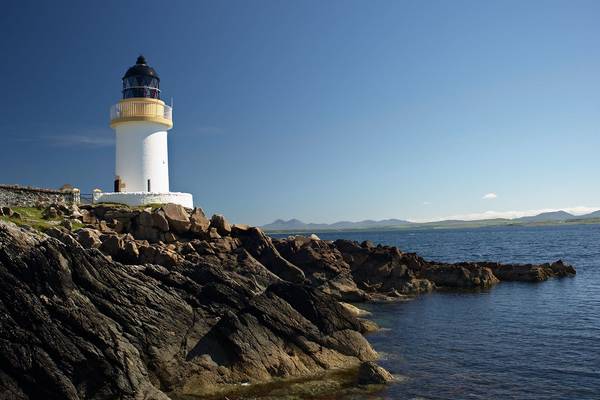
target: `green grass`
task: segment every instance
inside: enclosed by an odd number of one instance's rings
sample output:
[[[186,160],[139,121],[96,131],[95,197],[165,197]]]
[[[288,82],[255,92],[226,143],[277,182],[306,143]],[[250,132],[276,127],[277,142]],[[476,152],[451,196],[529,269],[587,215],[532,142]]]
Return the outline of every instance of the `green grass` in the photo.
[[[12,210],[20,214],[21,218],[1,216],[0,219],[4,221],[9,221],[21,226],[29,226],[40,231],[44,231],[50,228],[60,225],[64,218],[60,217],[49,219],[45,219],[42,217],[43,209],[32,207],[11,207]],[[77,230],[84,226],[81,222],[73,222],[73,231]]]
[[[58,226],[66,218],[62,217],[47,219],[42,218],[43,208],[27,207],[11,207],[12,210],[20,214],[21,218],[10,217],[4,216],[0,216],[0,220],[12,222],[20,226],[29,226],[41,231],[43,231]],[[103,206],[118,208],[124,208],[132,210],[141,210],[150,208],[154,211],[164,205],[162,204],[151,204],[142,206],[132,207],[123,204],[107,203],[102,203]],[[73,232],[77,231],[86,225],[81,222],[73,219],[72,224],[72,230]]]
[[[11,207],[12,210],[19,213],[23,219],[36,220],[42,220],[42,214],[43,210],[38,208],[30,207]]]
[[[81,229],[86,225],[81,222],[77,221],[73,221],[72,224],[72,231],[75,232]]]

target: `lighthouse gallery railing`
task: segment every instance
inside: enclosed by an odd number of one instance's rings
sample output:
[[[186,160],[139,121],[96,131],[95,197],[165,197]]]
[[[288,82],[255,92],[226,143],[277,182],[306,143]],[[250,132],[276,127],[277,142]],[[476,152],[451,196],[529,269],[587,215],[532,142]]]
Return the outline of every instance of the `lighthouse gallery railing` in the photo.
[[[110,118],[112,121],[120,119],[136,117],[154,117],[163,118],[172,122],[172,108],[168,105],[157,103],[150,103],[146,101],[130,101],[118,103],[112,106],[110,112]]]

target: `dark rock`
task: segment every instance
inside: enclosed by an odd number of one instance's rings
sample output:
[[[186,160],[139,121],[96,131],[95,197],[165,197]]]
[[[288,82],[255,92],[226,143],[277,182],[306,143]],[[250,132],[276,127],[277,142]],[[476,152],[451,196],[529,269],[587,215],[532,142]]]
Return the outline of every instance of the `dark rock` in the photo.
[[[194,246],[190,242],[186,242],[184,243],[180,243],[178,248],[177,252],[184,255],[191,253],[195,253],[196,251]]]
[[[63,227],[54,227],[49,229],[45,233],[49,236],[55,238],[68,245],[73,247],[77,247],[81,246],[73,236],[69,230]]]
[[[210,221],[210,227],[216,229],[218,233],[222,236],[227,236],[231,234],[231,226],[224,216],[219,214],[214,214],[216,215],[213,215]]]
[[[554,277],[571,277],[576,275],[576,270],[572,265],[564,263],[562,260],[559,260],[553,263],[552,263],[547,266],[552,272]],[[548,264],[543,265],[546,266]]]
[[[182,260],[176,252],[165,249],[159,249],[155,254],[153,262],[160,265],[167,267],[173,266],[179,263]]]
[[[160,231],[155,228],[151,226],[141,225],[137,225],[134,230],[133,234],[136,239],[143,240],[147,240],[153,243],[155,243],[161,240],[162,235]]]
[[[561,277],[574,276],[576,273],[575,269],[570,265],[566,264],[562,260],[549,264],[534,265],[530,264],[521,265],[515,264],[481,263],[491,270],[500,280],[509,281],[515,281],[538,282],[546,280],[555,277]]]
[[[60,213],[59,210],[53,206],[49,206],[42,211],[42,218],[47,219],[53,219],[58,218],[58,217],[63,215],[61,211]]]
[[[118,233],[123,233],[129,231],[129,229],[130,223],[124,221],[120,219],[116,219],[113,226],[113,230]]]
[[[79,243],[85,248],[99,248],[102,243],[100,239],[100,233],[95,230],[87,228],[82,228],[77,232],[78,238]]]
[[[333,243],[300,236],[292,236],[286,239],[275,240],[274,243],[281,256],[301,268],[313,285],[343,301],[363,301],[383,296],[389,299],[407,294],[411,295],[433,290],[436,286],[450,288],[487,288],[503,280],[541,281],[553,277],[572,276],[575,272],[573,268],[559,261],[552,264],[530,265],[505,265],[494,263],[468,263],[450,264],[429,262],[412,253],[403,253],[394,247],[380,245],[376,246],[369,242],[358,243],[346,240],[338,240]]]
[[[206,241],[195,240],[191,242],[190,243],[198,253],[202,255],[215,254],[215,253],[210,243]]]
[[[136,219],[136,221],[137,225],[146,228],[150,228],[154,227],[154,221],[153,214],[150,212],[145,210],[140,212]]]
[[[216,228],[210,228],[209,231],[209,239],[213,240],[217,239],[221,239],[221,235],[218,233]]]
[[[371,361],[368,361],[361,363],[358,372],[358,383],[363,385],[372,384],[386,384],[394,381],[394,377],[387,371],[383,368],[379,366],[375,363]]]
[[[155,261],[157,253],[157,249],[151,245],[147,245],[143,244],[145,245],[138,245],[139,258],[138,260],[140,264],[150,264],[155,263]]]
[[[66,219],[62,221],[60,225],[70,231],[73,229],[73,222],[71,220],[67,219]]]
[[[338,301],[392,300],[440,287],[487,287],[501,280],[537,281],[553,277],[572,276],[576,270],[561,261],[539,265],[504,265],[493,263],[433,263],[394,247],[340,240],[332,242],[298,236],[273,241],[259,229],[241,225],[230,226],[223,217],[209,223],[200,209],[189,212],[180,206],[167,205],[154,212],[105,205],[81,207],[82,220],[93,221],[75,235],[62,227],[49,228],[48,235],[0,221],[0,376],[0,387],[14,399],[52,398],[79,399],[85,398],[168,399],[165,393],[220,397],[227,385],[317,374],[325,369],[354,367],[377,356],[361,334],[378,328],[373,323],[357,318],[363,314]],[[389,382],[391,376],[375,364],[361,364],[358,380],[364,384]],[[96,230],[102,222],[109,228],[103,233]]]
[[[178,238],[177,237],[174,233],[171,232],[167,232],[163,234],[163,240],[167,243],[172,243],[176,242]]]
[[[100,220],[99,222],[98,220],[97,226],[98,230],[103,233],[113,233],[114,231],[114,230],[110,228],[105,220]]]
[[[136,244],[133,240],[125,241],[122,253],[122,258],[123,262],[130,264],[137,264],[139,260],[139,252],[138,248]]]
[[[68,215],[73,218],[78,219],[82,217],[82,215],[81,211],[77,205],[76,204],[72,204],[67,207],[68,209],[67,215]]]
[[[118,259],[121,254],[123,253],[125,246],[124,240],[116,235],[107,235],[103,240],[100,249],[103,253],[107,254],[114,258]]]
[[[89,210],[85,209],[81,209],[82,218],[82,222],[85,224],[95,224],[97,220],[95,214]]]
[[[87,250],[75,243],[68,244],[43,234],[0,222],[0,313],[4,316],[0,321],[0,386],[10,389],[11,396],[16,399],[57,398],[73,400],[84,398],[168,399],[163,390],[176,394],[184,388],[188,395],[220,394],[224,385],[234,385],[246,381],[269,381],[275,377],[299,377],[331,368],[350,368],[377,356],[359,332],[362,324],[325,294],[313,288],[280,281],[242,249],[239,258],[229,258],[226,268],[212,255],[205,256],[197,266],[178,258],[168,267],[153,264],[129,266],[112,261],[95,250]],[[127,253],[132,237],[104,234],[103,249],[114,253],[123,241]],[[140,257],[151,248],[156,258],[173,252],[167,247],[139,245]],[[242,275],[249,267],[254,269],[248,276]],[[69,233],[57,229],[56,237]]]
[[[168,221],[170,230],[177,234],[181,234],[186,233],[190,229],[191,223],[188,215],[184,207],[180,205],[174,204],[166,204],[161,207],[165,217]]]
[[[368,333],[372,333],[377,331],[381,328],[374,322],[370,320],[366,319],[359,319],[361,326],[361,332],[365,334]]]
[[[226,237],[218,239],[212,241],[211,246],[216,253],[230,253],[238,247],[239,243],[234,239],[230,237]]]
[[[195,208],[192,212],[190,216],[190,220],[191,224],[190,231],[196,234],[204,233],[208,231],[210,225],[210,221],[206,217],[203,210],[200,208]]]
[[[139,215],[141,212],[137,210],[132,210],[124,207],[118,206],[113,206],[115,208],[105,209],[102,219],[110,223],[111,228],[118,233],[129,233],[133,231],[134,225],[137,225],[137,222]]]
[[[433,264],[422,270],[421,276],[435,283],[436,286],[458,288],[487,288],[492,286],[499,282],[498,278],[492,273],[491,269],[477,264]]]
[[[235,234],[242,234],[250,229],[250,226],[246,224],[233,224],[231,227],[232,233]]]
[[[236,237],[240,239],[242,245],[252,256],[276,275],[285,280],[298,283],[305,281],[305,276],[302,270],[282,257],[274,246],[270,238],[265,235],[259,228],[251,228],[246,231],[236,231]]]
[[[88,210],[98,219],[104,219],[105,215],[106,214],[115,210],[115,207],[111,205],[103,204],[97,204],[99,205],[94,205]]]
[[[341,253],[332,245],[322,241],[318,241],[302,236],[293,236],[286,240],[274,241],[275,246],[282,256],[301,269],[313,285],[343,301],[363,301],[367,299],[367,295],[362,290],[358,288],[351,274],[351,269],[344,259]]]
[[[168,232],[169,230],[169,224],[167,220],[163,211],[159,210],[153,213],[152,214],[152,225],[160,231],[163,232]]]

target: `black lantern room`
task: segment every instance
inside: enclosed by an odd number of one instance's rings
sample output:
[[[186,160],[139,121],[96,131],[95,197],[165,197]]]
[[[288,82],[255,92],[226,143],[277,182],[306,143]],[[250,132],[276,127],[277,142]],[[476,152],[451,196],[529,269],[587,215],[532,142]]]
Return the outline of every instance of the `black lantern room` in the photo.
[[[136,64],[128,69],[123,78],[123,99],[134,98],[147,98],[160,99],[160,91],[159,87],[160,79],[158,75],[154,69],[148,65],[144,57],[141,54],[137,59]]]

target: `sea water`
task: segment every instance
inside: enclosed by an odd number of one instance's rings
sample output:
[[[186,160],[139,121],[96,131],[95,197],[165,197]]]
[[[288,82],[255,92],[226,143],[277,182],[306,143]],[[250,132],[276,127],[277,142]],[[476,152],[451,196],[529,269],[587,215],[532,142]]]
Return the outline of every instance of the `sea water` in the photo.
[[[510,227],[382,232],[340,232],[316,233],[323,239],[350,239],[396,246],[406,252],[415,252],[427,259],[448,262],[487,260],[516,263],[542,263],[561,259],[575,266],[578,274],[573,278],[556,279],[539,283],[503,282],[488,290],[477,292],[438,292],[419,296],[408,302],[361,305],[373,313],[372,318],[384,329],[367,337],[382,357],[379,364],[403,379],[374,395],[340,395],[335,398],[433,399],[600,399],[600,225],[543,227]]]

